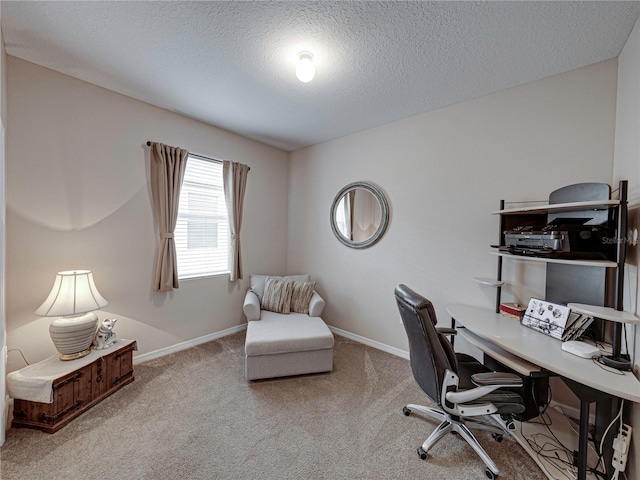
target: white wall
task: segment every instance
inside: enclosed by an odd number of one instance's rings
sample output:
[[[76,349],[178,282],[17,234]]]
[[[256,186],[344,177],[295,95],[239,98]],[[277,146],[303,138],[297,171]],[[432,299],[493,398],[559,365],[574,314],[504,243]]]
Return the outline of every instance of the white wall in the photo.
[[[587,181],[612,182],[612,173],[616,87],[616,59],[604,62],[296,151],[291,156],[289,183],[289,207],[287,265],[289,272],[308,271],[316,278],[327,301],[324,317],[331,325],[405,351],[409,349],[393,295],[394,286],[402,282],[433,300],[441,322],[450,323],[444,307],[454,302],[493,308],[496,291],[473,281],[473,277],[495,277],[497,260],[488,247],[498,239],[498,218],[489,213],[498,209],[499,200],[546,200],[552,190],[568,184]],[[351,250],[334,239],[329,222],[329,212],[334,196],[345,184],[361,180],[374,182],[386,192],[390,206],[390,223],[386,234],[379,243],[366,250]],[[532,295],[544,295],[544,267],[527,262],[505,262],[504,274],[511,284],[504,289],[503,301],[528,301]]]
[[[632,233],[640,226],[640,20],[635,26],[618,60],[618,77],[614,168],[614,180],[629,179],[629,226]],[[640,292],[638,288],[638,246],[629,248],[625,276],[625,309],[639,315]],[[631,424],[633,429],[632,449],[627,468],[627,478],[640,478],[640,425],[640,405],[634,403],[631,409]],[[635,375],[640,377],[640,328],[636,327],[628,329],[635,362]]]
[[[49,318],[40,318],[33,313],[50,291],[56,271],[78,268],[92,269],[99,291],[110,304],[97,314],[101,318],[119,317],[116,330],[120,337],[138,339],[139,355],[246,323],[241,306],[248,283],[248,272],[284,273],[286,268],[286,228],[288,159],[287,153],[12,57],[8,57],[7,228],[7,341],[10,348],[20,349],[31,363],[56,353],[48,335]],[[168,294],[151,291],[157,235],[150,199],[147,139],[182,147],[195,153],[245,163],[250,166],[243,221],[242,244],[246,277],[242,282],[230,283],[227,275],[181,282],[180,288]],[[17,351],[9,355],[8,371],[25,366]]]

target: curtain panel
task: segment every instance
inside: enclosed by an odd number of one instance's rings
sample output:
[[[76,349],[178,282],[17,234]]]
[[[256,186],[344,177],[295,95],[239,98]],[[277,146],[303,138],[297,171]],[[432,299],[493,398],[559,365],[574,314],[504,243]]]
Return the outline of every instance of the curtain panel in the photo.
[[[347,197],[346,198],[348,201],[349,214],[348,218],[349,226],[348,224],[349,232],[349,239],[353,241],[354,239],[355,217],[355,206],[356,188],[347,193]]]
[[[223,161],[223,179],[225,198],[228,215],[230,234],[229,256],[230,276],[230,281],[235,281],[243,278],[240,235],[242,221],[243,205],[246,187],[248,172],[251,169],[246,165],[239,163],[227,161]]]
[[[174,239],[174,235],[177,219],[180,193],[188,156],[188,151],[177,147],[173,147],[159,143],[151,142],[150,149],[150,168],[151,186],[154,212],[159,231],[160,243],[158,248],[153,285],[154,291],[169,291],[179,287],[176,252]]]

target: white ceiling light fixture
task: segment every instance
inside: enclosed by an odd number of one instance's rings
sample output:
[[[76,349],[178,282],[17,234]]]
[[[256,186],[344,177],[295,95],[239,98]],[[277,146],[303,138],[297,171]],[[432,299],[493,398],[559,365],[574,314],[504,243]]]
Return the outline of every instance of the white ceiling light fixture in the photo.
[[[313,56],[310,52],[304,51],[300,52],[298,56],[299,60],[296,66],[295,72],[297,77],[301,82],[306,83],[310,82],[314,77],[316,72],[314,63],[313,62]]]

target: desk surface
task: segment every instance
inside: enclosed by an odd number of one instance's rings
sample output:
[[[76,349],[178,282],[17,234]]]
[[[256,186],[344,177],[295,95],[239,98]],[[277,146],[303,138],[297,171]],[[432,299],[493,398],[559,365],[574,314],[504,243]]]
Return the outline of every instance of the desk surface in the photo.
[[[635,402],[640,402],[640,381],[630,372],[612,372],[592,361],[563,351],[559,340],[523,326],[516,320],[508,318],[491,310],[461,305],[447,306],[448,313],[459,323],[478,336],[489,341],[514,355],[557,374],[592,388]]]

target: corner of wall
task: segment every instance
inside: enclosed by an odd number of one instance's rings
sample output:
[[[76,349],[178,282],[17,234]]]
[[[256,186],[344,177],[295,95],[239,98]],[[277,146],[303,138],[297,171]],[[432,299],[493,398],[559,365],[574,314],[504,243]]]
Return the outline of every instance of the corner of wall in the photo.
[[[640,123],[640,18],[636,23],[618,59],[617,99],[613,172],[614,181],[625,178],[629,180],[629,226],[631,230],[640,226],[640,165],[638,161],[640,157],[640,143],[639,139]],[[624,309],[639,315],[640,294],[638,272],[638,246],[630,246],[627,258],[627,273],[624,287],[626,296]],[[637,437],[632,443],[626,470],[626,478],[640,478],[640,442]],[[640,330],[637,326],[633,329],[628,329],[632,344],[630,348],[634,362],[634,374],[640,377]],[[629,409],[629,420],[635,432],[640,432],[640,404],[634,402]]]

